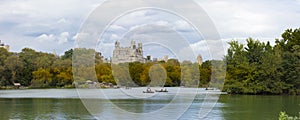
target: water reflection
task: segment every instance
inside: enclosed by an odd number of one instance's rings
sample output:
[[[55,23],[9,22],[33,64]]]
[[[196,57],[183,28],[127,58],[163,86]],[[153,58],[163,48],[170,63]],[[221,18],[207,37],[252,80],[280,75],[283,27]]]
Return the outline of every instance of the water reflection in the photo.
[[[242,118],[245,120],[273,120],[278,119],[279,112],[281,111],[285,111],[291,115],[296,116],[300,110],[300,96],[265,96],[245,95],[225,95],[220,97],[219,103],[223,103],[226,105],[221,108],[223,114],[224,119],[236,120],[240,120]]]
[[[126,98],[109,100],[105,99],[97,99],[91,98],[84,100],[94,106],[91,111],[95,112],[89,112],[82,103],[82,101],[78,98],[13,98],[12,93],[8,97],[10,98],[4,98],[4,95],[13,91],[0,91],[0,120],[13,119],[95,119],[94,115],[101,119],[127,119],[132,117],[132,115],[136,115],[136,118],[143,119],[159,119],[161,115],[167,118],[178,115],[176,111],[181,110],[181,107],[189,104],[184,98],[187,96],[183,96],[177,104],[170,104],[170,99],[175,96],[165,94],[163,100],[161,96],[153,97],[149,99],[130,99]],[[298,115],[300,108],[300,96],[259,96],[237,95],[222,95],[219,100],[214,106],[214,107],[204,119],[207,120],[241,120],[239,119],[248,120],[273,120],[277,118],[280,111],[285,111],[293,116]],[[179,119],[182,120],[188,120],[199,119],[199,111],[202,106],[203,108],[204,95],[198,94],[189,108]],[[167,105],[170,105],[166,113],[156,112],[163,108]],[[139,113],[154,113],[158,116],[146,117]],[[214,104],[213,99],[209,99],[204,105]],[[122,110],[132,114],[121,114],[119,110]],[[58,92],[63,90],[49,90],[52,91]]]
[[[0,112],[1,114],[0,119],[53,119],[94,119],[87,111],[79,99],[45,99],[33,98],[17,99],[1,98],[0,101]]]

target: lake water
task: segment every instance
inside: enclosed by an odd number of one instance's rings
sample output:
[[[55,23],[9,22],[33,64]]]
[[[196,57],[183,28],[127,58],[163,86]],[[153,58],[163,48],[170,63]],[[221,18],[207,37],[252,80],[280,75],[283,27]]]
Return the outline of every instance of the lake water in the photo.
[[[239,95],[221,95],[218,100],[219,91],[206,91],[202,89],[176,88],[166,88],[170,91],[167,93],[141,93],[146,88],[134,88],[130,89],[106,89],[96,90],[82,89],[78,90],[74,89],[50,89],[18,90],[0,90],[0,119],[69,119],[153,119],[172,119],[191,120],[195,119],[218,120],[276,120],[280,111],[285,111],[292,115],[297,115],[300,110],[300,96],[261,96]]]

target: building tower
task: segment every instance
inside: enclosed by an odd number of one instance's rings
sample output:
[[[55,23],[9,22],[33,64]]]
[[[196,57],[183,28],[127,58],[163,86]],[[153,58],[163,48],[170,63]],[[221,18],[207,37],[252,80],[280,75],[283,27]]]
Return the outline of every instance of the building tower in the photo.
[[[6,44],[2,43],[1,39],[0,42],[0,48],[3,48],[7,50],[8,52],[10,48],[9,45],[4,45]]]
[[[139,54],[142,55],[143,55],[143,52],[142,43],[138,43],[138,48],[137,49]]]
[[[197,63],[200,65],[202,65],[203,61],[202,56],[199,54],[197,57]]]
[[[163,59],[166,63],[167,62],[169,58],[168,59],[168,55],[165,55]]]
[[[136,49],[136,44],[134,40],[131,40],[131,47],[132,49]]]
[[[120,42],[116,41],[115,44],[115,48],[119,48],[120,46]]]

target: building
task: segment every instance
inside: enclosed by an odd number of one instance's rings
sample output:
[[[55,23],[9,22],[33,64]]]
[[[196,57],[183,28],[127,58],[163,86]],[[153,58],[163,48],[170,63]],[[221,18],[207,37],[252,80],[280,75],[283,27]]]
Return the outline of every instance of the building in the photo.
[[[18,89],[22,86],[21,85],[20,83],[12,83],[14,84],[14,88],[17,89]]]
[[[102,57],[104,58],[103,61],[105,63],[111,63],[111,58],[106,58]]]
[[[146,63],[151,62],[152,62],[151,57],[151,55],[147,55],[145,59],[145,61]]]
[[[162,61],[167,62],[169,58],[168,59],[168,55],[166,55],[162,58],[157,59],[157,61]]]
[[[168,55],[165,55],[163,59],[166,63],[167,62],[169,58]]]
[[[132,40],[130,46],[128,47],[122,47],[120,46],[120,42],[116,41],[115,44],[115,48],[113,52],[112,63],[116,64],[120,63],[133,62],[139,62],[144,63],[145,59],[143,58],[143,54],[142,43],[138,43],[138,46],[136,46],[136,44],[134,40]]]
[[[202,56],[199,54],[197,57],[197,63],[200,65],[202,65],[203,61]]]
[[[9,45],[4,45],[6,44],[2,43],[1,39],[0,41],[0,48],[5,48],[8,52],[9,50]]]

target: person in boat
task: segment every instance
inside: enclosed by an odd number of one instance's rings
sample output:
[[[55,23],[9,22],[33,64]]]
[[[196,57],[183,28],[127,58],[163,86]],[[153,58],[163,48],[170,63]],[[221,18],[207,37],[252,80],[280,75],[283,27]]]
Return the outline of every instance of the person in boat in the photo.
[[[153,91],[148,87],[145,92],[144,90],[143,93],[154,93],[154,91]]]
[[[165,88],[163,88],[159,90],[156,90],[156,92],[167,92],[167,89]]]
[[[151,90],[148,86],[147,91],[147,92],[151,92]]]
[[[164,92],[167,92],[167,90],[168,89],[164,88]]]

